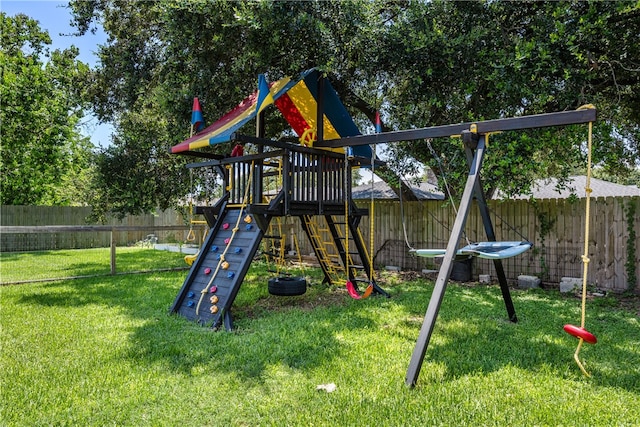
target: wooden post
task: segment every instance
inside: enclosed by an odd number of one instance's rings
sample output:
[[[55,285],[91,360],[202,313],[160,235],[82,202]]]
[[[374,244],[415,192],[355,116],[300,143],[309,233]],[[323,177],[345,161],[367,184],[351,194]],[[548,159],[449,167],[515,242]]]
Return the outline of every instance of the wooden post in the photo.
[[[115,275],[116,273],[116,243],[114,237],[114,231],[112,227],[110,234],[110,271],[111,275]]]

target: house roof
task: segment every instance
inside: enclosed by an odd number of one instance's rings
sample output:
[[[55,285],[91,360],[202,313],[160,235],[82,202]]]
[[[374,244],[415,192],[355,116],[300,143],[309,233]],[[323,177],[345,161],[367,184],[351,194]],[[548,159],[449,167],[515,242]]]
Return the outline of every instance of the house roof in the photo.
[[[586,175],[570,176],[565,189],[557,190],[558,179],[554,178],[536,180],[532,187],[532,196],[536,199],[565,199],[573,195],[578,198],[585,198]],[[609,197],[640,196],[640,189],[636,186],[627,186],[613,183],[599,179],[591,178],[590,186],[592,190],[591,197]],[[365,184],[352,188],[353,199],[370,199],[373,191],[373,199],[398,200],[397,195],[386,182],[379,181],[374,183],[373,187],[369,184]],[[438,189],[436,185],[424,182],[419,185],[411,185],[410,187],[419,200],[444,200],[444,193]],[[513,199],[530,199],[529,194],[522,194],[511,197]],[[493,199],[499,199],[504,198],[504,193],[498,191],[494,194]]]
[[[586,197],[585,187],[586,187],[586,175],[580,175],[578,176],[570,176],[566,188],[561,189],[557,189],[558,181],[556,178],[541,179],[536,181],[532,187],[532,196],[536,199],[563,199],[568,198],[573,195],[578,198],[582,198]],[[627,186],[613,183],[599,179],[591,178],[590,185],[592,190],[591,197],[611,197],[634,196],[640,196],[640,189],[635,186]],[[512,199],[527,199],[531,196],[527,194],[521,194],[512,197]],[[493,198],[498,199],[504,197],[503,193],[497,191]]]
[[[396,194],[386,182],[382,181],[378,181],[373,183],[373,190],[371,184],[365,184],[352,188],[352,197],[355,199],[370,199],[373,195],[373,199],[400,200]],[[417,185],[408,185],[419,200],[444,200],[444,193],[438,190],[437,186],[429,183],[424,182]]]

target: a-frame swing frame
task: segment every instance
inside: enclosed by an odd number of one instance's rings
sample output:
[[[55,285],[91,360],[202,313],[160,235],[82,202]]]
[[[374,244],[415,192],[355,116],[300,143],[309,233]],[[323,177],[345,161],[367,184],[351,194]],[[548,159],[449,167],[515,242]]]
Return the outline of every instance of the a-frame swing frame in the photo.
[[[578,110],[501,119],[472,123],[465,123],[350,137],[336,140],[322,141],[315,145],[325,147],[335,147],[394,142],[461,135],[464,143],[469,169],[468,176],[458,211],[442,263],[414,350],[411,357],[405,380],[406,384],[412,387],[416,384],[450,276],[459,243],[474,197],[476,198],[488,241],[495,241],[495,234],[482,188],[481,171],[488,135],[495,132],[589,123],[596,121],[596,108],[588,108]],[[509,320],[513,322],[518,321],[501,260],[495,259],[494,264],[499,281]]]

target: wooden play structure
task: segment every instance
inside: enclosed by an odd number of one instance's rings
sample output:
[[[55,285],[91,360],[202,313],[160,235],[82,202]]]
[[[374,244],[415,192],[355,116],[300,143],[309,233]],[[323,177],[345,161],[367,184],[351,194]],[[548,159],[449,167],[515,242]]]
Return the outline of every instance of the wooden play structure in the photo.
[[[324,281],[333,284],[349,284],[349,292],[354,297],[387,293],[374,282],[372,261],[358,226],[369,210],[356,207],[351,197],[351,176],[353,167],[372,167],[372,150],[367,146],[353,150],[316,148],[314,144],[325,139],[359,135],[359,131],[329,82],[316,69],[303,72],[297,79],[284,78],[268,87],[262,78],[259,90],[218,121],[172,149],[172,153],[199,157],[200,161],[189,164],[188,168],[212,168],[223,178],[224,196],[213,207],[197,207],[196,212],[204,215],[210,230],[171,309],[191,320],[216,328],[223,325],[228,331],[233,327],[231,308],[246,273],[262,241],[283,239],[282,234],[273,233],[273,223],[281,217],[298,217],[324,274]],[[298,141],[287,142],[265,139],[262,110],[266,91],[281,113],[300,137]],[[237,144],[230,156],[216,155],[201,149],[231,140]],[[235,132],[252,118],[257,118],[257,136],[242,135]],[[247,144],[255,148],[253,155],[237,148]],[[358,292],[357,283],[366,283],[366,294]]]
[[[571,111],[361,135],[330,83],[319,71],[313,69],[302,73],[297,79],[285,78],[267,86],[263,78],[259,79],[259,90],[212,125],[171,149],[173,153],[200,157],[201,161],[187,165],[191,168],[214,168],[223,179],[226,193],[214,207],[200,209],[211,229],[170,311],[215,328],[223,325],[228,330],[232,328],[231,307],[261,240],[279,237],[268,234],[273,218],[295,216],[299,218],[324,273],[325,283],[346,284],[353,297],[387,293],[375,283],[371,258],[358,227],[367,210],[358,208],[351,198],[351,174],[354,167],[376,167],[371,145],[461,135],[469,169],[466,183],[448,244],[444,249],[419,249],[414,252],[419,256],[441,256],[442,263],[409,366],[405,380],[410,387],[416,383],[456,256],[477,256],[493,260],[508,317],[514,323],[517,319],[501,260],[522,253],[531,247],[530,242],[497,242],[482,188],[481,171],[490,133],[595,122],[596,109],[587,108]],[[299,141],[288,142],[264,139],[263,108],[272,101],[299,137]],[[459,248],[467,217],[474,201],[481,214],[487,241]],[[237,149],[234,156],[225,157],[198,150],[223,142],[234,142],[239,145],[250,144],[257,149],[251,154],[244,154]],[[239,127],[256,117],[256,137],[238,133]],[[367,282],[367,290],[361,293],[354,284]],[[270,182],[276,176],[279,183],[274,189]],[[331,235],[328,242],[322,235]]]

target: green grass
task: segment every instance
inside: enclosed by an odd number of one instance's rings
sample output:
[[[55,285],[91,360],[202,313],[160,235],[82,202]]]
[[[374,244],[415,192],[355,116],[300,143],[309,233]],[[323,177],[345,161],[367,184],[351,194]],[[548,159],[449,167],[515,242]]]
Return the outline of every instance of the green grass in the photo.
[[[110,248],[96,248],[92,249],[43,251],[35,252],[0,252],[0,283],[7,283],[34,280],[65,278],[75,276],[85,276],[110,274],[111,267],[110,260]],[[184,254],[139,247],[117,247],[116,252],[116,272],[123,272],[144,271],[158,269],[186,267],[184,260]]]
[[[167,312],[187,272],[166,272],[1,287],[0,425],[12,426],[57,425],[197,426],[314,425],[414,426],[421,425],[572,425],[636,425],[640,417],[640,324],[636,312],[620,308],[615,298],[588,306],[587,326],[600,340],[580,353],[592,378],[583,377],[572,358],[577,341],[563,332],[563,323],[580,323],[580,300],[550,291],[512,291],[520,323],[505,322],[505,310],[498,287],[449,285],[416,388],[409,389],[403,380],[433,285],[421,278],[408,281],[390,273],[381,282],[393,298],[374,297],[361,301],[350,300],[344,290],[321,287],[319,270],[307,270],[314,278],[309,293],[298,297],[268,296],[264,266],[255,262],[238,296],[234,310],[236,332],[213,332]],[[318,384],[336,383],[335,393],[315,390]]]

